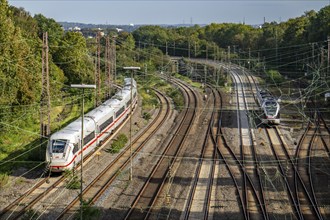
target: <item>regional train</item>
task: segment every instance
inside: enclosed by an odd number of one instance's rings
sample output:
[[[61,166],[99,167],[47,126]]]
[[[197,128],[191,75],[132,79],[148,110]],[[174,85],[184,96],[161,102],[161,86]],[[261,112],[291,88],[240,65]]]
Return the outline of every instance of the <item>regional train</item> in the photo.
[[[129,114],[131,105],[133,110],[137,102],[137,85],[135,80],[131,78],[125,78],[123,87],[117,91],[115,95],[96,108],[84,115],[83,144],[83,155],[85,156],[89,154],[106,138],[120,125]],[[52,172],[60,172],[65,170],[74,168],[76,164],[80,162],[81,158],[81,135],[82,119],[79,118],[62,129],[51,135],[46,152],[46,160],[49,164],[49,170]],[[131,99],[132,95],[133,102]]]
[[[277,100],[267,91],[258,89],[257,94],[257,96],[258,102],[263,112],[263,114],[262,123],[267,124],[280,124],[280,106]]]

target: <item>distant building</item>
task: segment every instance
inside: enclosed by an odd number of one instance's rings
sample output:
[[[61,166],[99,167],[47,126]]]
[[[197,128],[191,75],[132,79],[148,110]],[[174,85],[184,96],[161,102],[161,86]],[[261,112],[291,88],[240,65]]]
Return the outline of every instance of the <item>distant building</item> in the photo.
[[[118,33],[123,31],[123,29],[117,28],[116,29],[116,30]]]

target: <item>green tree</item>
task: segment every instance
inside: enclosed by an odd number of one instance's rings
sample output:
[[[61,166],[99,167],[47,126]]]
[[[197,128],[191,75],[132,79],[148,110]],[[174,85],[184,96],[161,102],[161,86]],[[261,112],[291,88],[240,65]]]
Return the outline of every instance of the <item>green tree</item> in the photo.
[[[88,53],[86,42],[85,38],[79,33],[73,32],[66,32],[64,36],[62,41],[59,42],[59,47],[54,56],[55,64],[60,67],[63,71],[65,76],[68,80],[68,84],[75,83],[90,83],[94,82],[94,77],[93,73],[94,69],[92,57]]]
[[[308,29],[308,37],[309,41],[314,42],[325,41],[330,34],[330,6],[327,6],[323,8],[314,16],[310,16],[310,25]]]

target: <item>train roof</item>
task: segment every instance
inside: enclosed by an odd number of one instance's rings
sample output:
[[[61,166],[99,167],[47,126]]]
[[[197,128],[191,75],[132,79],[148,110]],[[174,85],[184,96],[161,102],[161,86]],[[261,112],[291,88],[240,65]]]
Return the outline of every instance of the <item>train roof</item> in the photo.
[[[68,125],[62,129],[56,132],[52,135],[51,134],[51,139],[63,139],[70,140],[70,142],[75,142],[79,141],[75,138],[79,138],[81,134],[81,118],[78,118],[73,122]],[[95,124],[92,118],[86,117],[84,117],[84,132],[85,134],[95,130]]]
[[[109,113],[111,111],[117,111],[124,103],[120,102],[130,95],[131,81],[136,89],[136,80],[129,78],[124,78],[124,87],[117,92],[112,98],[108,100],[103,103],[98,107],[85,114],[84,121],[84,132],[85,134],[95,130],[95,121],[99,121],[102,116]],[[77,138],[79,138],[81,134],[81,119],[80,117],[62,129],[58,131],[51,135],[51,139],[64,139],[69,140],[72,142],[78,142]]]
[[[131,78],[125,78],[124,81],[124,88],[126,86],[130,86],[132,81],[133,83],[133,87],[135,87],[136,89],[137,85],[136,82],[133,78],[131,81]]]

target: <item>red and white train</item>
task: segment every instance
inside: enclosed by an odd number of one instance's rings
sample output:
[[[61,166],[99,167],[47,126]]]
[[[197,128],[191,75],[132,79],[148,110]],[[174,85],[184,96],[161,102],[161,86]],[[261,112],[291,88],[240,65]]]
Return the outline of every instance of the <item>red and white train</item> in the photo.
[[[101,105],[84,115],[83,155],[85,156],[92,152],[101,142],[111,134],[113,130],[121,124],[130,112],[130,104],[134,108],[137,102],[137,89],[136,80],[129,78],[124,78],[124,85],[113,97],[106,101]],[[60,172],[67,169],[72,169],[81,159],[81,132],[82,120],[79,118],[62,129],[51,135],[46,152],[46,159],[49,164],[49,168],[51,172]],[[131,102],[131,94],[133,98]]]

